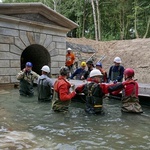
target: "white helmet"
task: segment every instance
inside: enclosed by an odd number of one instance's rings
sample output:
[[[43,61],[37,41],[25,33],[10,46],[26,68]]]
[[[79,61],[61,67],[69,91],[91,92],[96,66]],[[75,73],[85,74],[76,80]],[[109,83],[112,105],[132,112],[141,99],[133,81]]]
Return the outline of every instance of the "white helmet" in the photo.
[[[48,73],[50,72],[50,70],[49,66],[45,65],[44,65],[41,70]]]
[[[121,58],[119,57],[115,57],[114,60],[114,62],[119,63],[121,63]]]
[[[67,51],[72,51],[72,49],[70,48],[68,48]]]
[[[93,69],[90,73],[90,77],[99,76],[101,76],[103,74],[99,71],[101,70],[95,69]]]

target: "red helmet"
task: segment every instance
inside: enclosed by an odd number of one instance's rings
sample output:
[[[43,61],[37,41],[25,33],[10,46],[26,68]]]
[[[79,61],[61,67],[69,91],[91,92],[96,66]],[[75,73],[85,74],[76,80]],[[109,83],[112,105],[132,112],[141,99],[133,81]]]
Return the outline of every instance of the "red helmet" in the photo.
[[[124,75],[125,75],[129,77],[133,77],[134,75],[134,70],[131,68],[127,68],[126,70],[125,68]]]

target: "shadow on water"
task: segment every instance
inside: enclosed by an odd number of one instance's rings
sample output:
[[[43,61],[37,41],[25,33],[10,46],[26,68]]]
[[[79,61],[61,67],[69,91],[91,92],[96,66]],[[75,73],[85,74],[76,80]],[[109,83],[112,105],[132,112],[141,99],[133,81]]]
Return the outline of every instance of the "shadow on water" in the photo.
[[[120,101],[115,100],[111,100],[105,99],[104,102],[105,114],[100,116],[87,115],[84,111],[84,103],[72,102],[69,113],[65,114],[58,113],[54,113],[51,109],[51,103],[39,103],[37,100],[37,95],[35,92],[35,96],[31,98],[25,97],[20,97],[17,89],[14,89],[0,94],[0,149],[16,149],[47,150],[75,150],[92,149],[96,150],[103,149],[109,150],[132,149],[143,149],[150,150],[150,108],[143,107],[144,113],[140,115],[130,114],[125,114],[121,113],[120,108]]]

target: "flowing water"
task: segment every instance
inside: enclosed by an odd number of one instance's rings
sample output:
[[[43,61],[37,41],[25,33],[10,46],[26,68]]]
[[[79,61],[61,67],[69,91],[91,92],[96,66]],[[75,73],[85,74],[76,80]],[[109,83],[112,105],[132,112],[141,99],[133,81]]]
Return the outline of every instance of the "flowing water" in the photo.
[[[84,112],[84,103],[72,102],[70,108],[70,112],[66,114],[56,113],[51,110],[51,103],[39,103],[37,100],[37,93],[33,98],[21,97],[19,96],[18,89],[14,89],[12,90],[2,91],[0,94],[0,150],[122,150],[150,150],[150,108],[143,106],[144,113],[140,115],[131,114],[127,114],[121,113],[120,109],[121,105],[120,101],[116,100],[111,100],[105,99],[104,102],[105,114],[100,116],[88,115]]]

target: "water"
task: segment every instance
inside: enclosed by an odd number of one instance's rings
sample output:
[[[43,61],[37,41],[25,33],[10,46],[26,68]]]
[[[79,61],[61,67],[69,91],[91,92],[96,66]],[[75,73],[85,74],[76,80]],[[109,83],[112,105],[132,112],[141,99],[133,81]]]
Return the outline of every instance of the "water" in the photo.
[[[111,100],[105,99],[104,103],[105,111],[105,115],[99,116],[87,115],[84,111],[84,104],[75,102],[71,104],[70,112],[66,114],[54,113],[51,109],[51,103],[39,103],[37,100],[37,94],[32,98],[19,97],[18,89],[14,89],[1,92],[0,97],[0,150],[67,150],[121,150],[119,149],[128,150],[150,150],[150,108],[143,107],[144,112],[142,115],[126,114],[122,114],[120,110],[120,101],[116,100]]]

